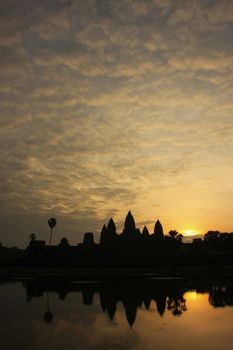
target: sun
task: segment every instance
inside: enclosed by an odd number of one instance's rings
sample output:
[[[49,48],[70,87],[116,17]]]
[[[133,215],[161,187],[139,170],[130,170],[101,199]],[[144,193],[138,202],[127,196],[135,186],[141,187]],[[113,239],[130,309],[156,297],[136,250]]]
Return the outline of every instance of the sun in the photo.
[[[191,237],[196,235],[197,234],[194,230],[190,229],[186,229],[188,230],[184,230],[183,233],[186,237],[187,236]]]

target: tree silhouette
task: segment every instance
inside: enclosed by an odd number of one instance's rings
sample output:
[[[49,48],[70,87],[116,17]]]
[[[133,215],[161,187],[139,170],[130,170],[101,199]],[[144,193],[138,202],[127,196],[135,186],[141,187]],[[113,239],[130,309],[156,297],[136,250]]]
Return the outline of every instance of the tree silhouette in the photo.
[[[170,230],[169,232],[169,236],[174,239],[176,239],[177,235],[178,237],[178,232],[175,230]]]
[[[53,319],[53,315],[50,311],[49,306],[49,293],[47,290],[47,311],[45,313],[43,318],[46,323],[51,323]]]
[[[36,234],[35,233],[31,233],[29,237],[29,238],[31,241],[35,241],[36,239]]]
[[[86,232],[84,235],[83,244],[86,246],[93,246],[95,244],[94,240],[94,236],[92,232]]]
[[[182,244],[183,242],[183,235],[178,232],[175,230],[170,230],[169,233],[168,239],[172,240],[171,241],[171,242],[175,243],[179,244],[177,243]]]
[[[49,245],[51,245],[52,233],[53,228],[55,227],[57,222],[56,219],[57,218],[51,218],[48,220],[48,224],[51,230],[50,232],[50,236]]]
[[[64,247],[69,247],[70,246],[67,238],[65,237],[63,237],[60,241],[60,242],[59,246]]]
[[[183,237],[183,235],[182,234],[178,234],[176,237],[177,241],[180,241],[178,242],[182,243]]]
[[[220,233],[219,231],[208,231],[204,236],[204,240],[208,242],[210,242],[217,241],[218,237],[219,239]]]

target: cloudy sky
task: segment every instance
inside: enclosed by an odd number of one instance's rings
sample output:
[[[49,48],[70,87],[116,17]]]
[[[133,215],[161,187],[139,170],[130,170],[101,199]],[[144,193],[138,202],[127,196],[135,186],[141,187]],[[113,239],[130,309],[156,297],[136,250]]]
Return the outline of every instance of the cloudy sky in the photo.
[[[181,232],[193,231],[198,234],[203,234],[208,230],[233,231],[232,205],[233,201],[233,43],[233,0],[14,0],[1,0],[0,11],[0,97],[0,161],[1,165],[0,180],[1,232],[0,241],[5,245],[26,246],[30,232],[35,232],[40,239],[48,239],[47,218],[56,216],[58,223],[54,231],[54,243],[65,235],[72,243],[80,242],[85,231],[96,232],[96,242],[102,225],[113,215],[119,233],[128,210],[132,211],[139,228],[146,224],[152,232],[155,220],[159,218],[166,232],[173,228]]]

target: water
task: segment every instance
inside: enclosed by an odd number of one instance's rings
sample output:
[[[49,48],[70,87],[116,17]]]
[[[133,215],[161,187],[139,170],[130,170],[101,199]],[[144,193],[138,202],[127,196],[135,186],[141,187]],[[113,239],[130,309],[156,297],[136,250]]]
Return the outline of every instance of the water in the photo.
[[[0,282],[0,296],[1,304],[0,322],[1,338],[0,342],[2,350],[20,349],[67,350],[106,349],[110,350],[121,349],[147,350],[152,349],[193,349],[232,350],[233,338],[233,284],[229,282],[196,282],[188,283],[181,280],[155,280],[151,279],[137,280],[111,280],[87,282],[62,280],[45,280],[41,281],[30,279],[22,281]]]

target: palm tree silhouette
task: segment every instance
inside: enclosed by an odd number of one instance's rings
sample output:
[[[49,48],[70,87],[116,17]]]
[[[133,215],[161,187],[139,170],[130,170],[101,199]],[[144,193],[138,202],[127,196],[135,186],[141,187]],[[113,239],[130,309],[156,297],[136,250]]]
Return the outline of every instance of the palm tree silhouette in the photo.
[[[49,306],[49,293],[47,289],[47,311],[45,313],[43,318],[46,323],[51,323],[53,319],[53,315],[50,311]]]
[[[53,228],[55,227],[57,222],[56,219],[57,218],[51,218],[48,220],[48,224],[51,230],[50,232],[50,236],[49,245],[51,245],[52,233]]]

